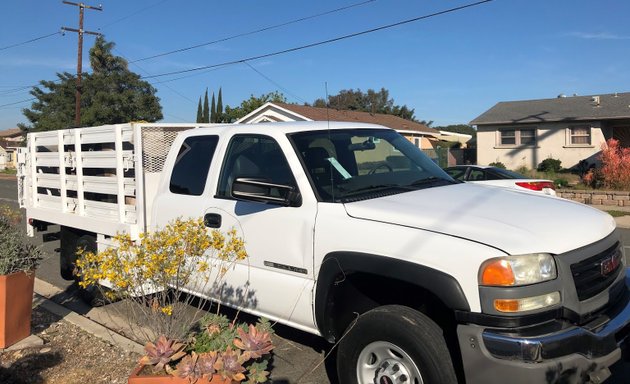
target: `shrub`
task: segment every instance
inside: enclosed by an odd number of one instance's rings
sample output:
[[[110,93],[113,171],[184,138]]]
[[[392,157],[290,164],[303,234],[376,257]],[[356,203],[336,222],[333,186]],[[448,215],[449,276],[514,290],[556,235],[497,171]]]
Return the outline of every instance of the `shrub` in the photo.
[[[496,161],[498,162],[493,162],[488,165],[491,166],[498,168],[505,169],[506,169],[506,167],[502,162]]]
[[[515,170],[515,172],[526,176],[530,176],[530,170],[525,166],[521,166]]]
[[[247,256],[242,239],[236,236],[236,231],[232,230],[225,235],[216,229],[209,233],[201,218],[187,220],[177,219],[160,230],[149,233],[142,233],[138,242],[133,241],[128,234],[119,234],[112,238],[114,246],[97,253],[79,250],[76,264],[82,280],[79,284],[83,287],[107,285],[102,294],[110,300],[126,299],[125,303],[129,306],[127,313],[135,318],[129,322],[148,324],[148,329],[138,329],[140,338],[152,342],[162,335],[170,339],[182,339],[203,314],[202,308],[208,301],[202,299],[196,302],[197,311],[190,313],[186,310],[195,297],[184,292],[208,292],[221,287],[224,283],[225,274],[233,267],[236,261],[244,260]]]
[[[565,178],[557,178],[553,180],[553,181],[557,188],[566,188],[568,185],[569,184],[567,179]]]
[[[600,170],[604,188],[619,189],[630,189],[630,148],[620,148],[618,140],[610,139],[602,146],[602,151],[600,156],[602,165]]]
[[[0,275],[6,275],[21,271],[29,273],[35,270],[41,260],[42,256],[41,249],[27,242],[24,233],[20,230],[21,214],[7,206],[0,206]]]
[[[556,173],[560,171],[562,169],[561,164],[561,160],[555,159],[551,158],[551,157],[544,160],[538,165],[537,170],[541,172]]]

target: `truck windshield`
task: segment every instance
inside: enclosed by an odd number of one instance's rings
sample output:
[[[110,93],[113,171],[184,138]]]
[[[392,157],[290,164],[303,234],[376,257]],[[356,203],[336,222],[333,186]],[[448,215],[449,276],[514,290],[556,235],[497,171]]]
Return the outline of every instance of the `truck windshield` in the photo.
[[[349,202],[373,198],[425,188],[448,185],[456,182],[408,140],[393,130],[383,129],[344,129],[338,130],[301,132],[289,135],[314,188],[321,201],[332,202]]]

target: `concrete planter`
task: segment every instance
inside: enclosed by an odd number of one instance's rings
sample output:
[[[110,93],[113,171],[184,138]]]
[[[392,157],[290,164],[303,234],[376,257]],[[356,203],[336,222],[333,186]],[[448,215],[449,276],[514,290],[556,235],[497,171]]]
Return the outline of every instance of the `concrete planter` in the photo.
[[[4,349],[29,336],[30,334],[33,294],[35,274],[33,273],[16,272],[12,274],[0,276],[0,348]]]
[[[181,378],[168,375],[146,375],[142,373],[144,366],[142,365],[137,365],[133,370],[128,380],[128,384],[191,384],[188,379]],[[228,379],[224,379],[219,375],[213,375],[211,379],[206,378],[202,378],[195,382],[197,384],[231,384],[235,383]]]

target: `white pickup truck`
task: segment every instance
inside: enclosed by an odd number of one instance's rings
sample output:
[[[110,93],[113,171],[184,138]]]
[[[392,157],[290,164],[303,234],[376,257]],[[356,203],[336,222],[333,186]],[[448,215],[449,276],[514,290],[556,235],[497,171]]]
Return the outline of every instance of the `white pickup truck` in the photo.
[[[320,336],[338,345],[337,368],[340,384],[447,383],[599,383],[611,375],[608,367],[620,359],[630,330],[630,298],[627,272],[614,220],[604,212],[571,201],[508,189],[455,182],[410,142],[391,129],[369,124],[330,122],[305,122],[246,125],[179,125],[134,123],[28,134],[28,147],[20,154],[19,199],[29,219],[30,234],[50,224],[61,225],[61,274],[71,280],[77,244],[102,250],[116,232],[125,231],[136,237],[179,217],[203,217],[208,228],[237,229],[246,242],[249,260],[230,273],[228,293],[212,299]]]

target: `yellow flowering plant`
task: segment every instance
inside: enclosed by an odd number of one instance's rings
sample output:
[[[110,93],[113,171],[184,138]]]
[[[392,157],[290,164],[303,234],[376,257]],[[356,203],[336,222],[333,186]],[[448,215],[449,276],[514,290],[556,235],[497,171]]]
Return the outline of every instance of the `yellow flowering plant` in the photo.
[[[234,382],[262,383],[268,380],[267,364],[272,349],[271,328],[267,321],[261,320],[255,325],[230,323],[224,316],[206,313],[207,301],[186,293],[207,293],[220,285],[233,264],[248,258],[243,241],[233,229],[225,234],[217,230],[208,230],[202,219],[179,219],[166,225],[163,229],[141,234],[136,242],[126,233],[114,236],[109,247],[98,253],[77,249],[76,273],[81,277],[80,285],[84,288],[98,286],[103,296],[111,301],[118,301],[114,306],[128,323],[131,332],[145,343],[145,354],[138,363],[146,367],[153,367],[150,371],[184,378],[193,383],[213,375],[219,375]]]
[[[77,272],[81,278],[80,285],[84,288],[95,284],[110,301],[122,301],[118,306],[125,307],[121,311],[133,333],[146,342],[153,342],[163,335],[170,340],[183,340],[191,329],[205,313],[206,300],[195,297],[186,293],[208,293],[213,286],[218,286],[234,264],[247,258],[244,242],[233,229],[225,234],[218,230],[209,230],[204,224],[203,219],[184,219],[178,218],[159,230],[141,234],[136,242],[125,232],[112,237],[112,246],[100,252],[95,253],[78,249]]]

